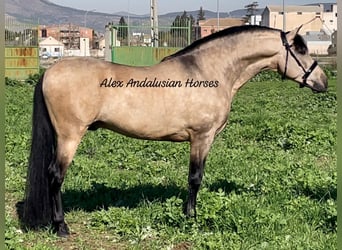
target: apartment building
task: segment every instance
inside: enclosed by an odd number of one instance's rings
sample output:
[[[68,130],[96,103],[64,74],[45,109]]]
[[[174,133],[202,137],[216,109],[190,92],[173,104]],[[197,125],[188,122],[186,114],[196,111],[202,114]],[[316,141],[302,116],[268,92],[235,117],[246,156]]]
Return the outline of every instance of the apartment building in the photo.
[[[285,19],[284,14],[283,6],[277,5],[267,5],[262,14],[262,18],[261,25],[279,29],[283,29],[285,27],[286,31],[292,30],[302,24],[305,24],[301,30],[301,34],[304,34],[308,31],[320,31],[324,30],[327,34],[331,35],[337,28],[337,4],[322,4],[299,6],[293,6],[289,5],[285,6]],[[314,19],[315,21],[309,22]]]
[[[199,21],[200,33],[200,37],[204,37],[223,29],[234,26],[238,26],[243,25],[247,22],[245,19],[237,18],[220,18],[219,21],[215,18],[212,18],[208,19]]]
[[[304,34],[309,31],[321,31],[322,27],[322,14],[323,10],[321,6],[285,6],[285,18],[284,13],[283,6],[269,5],[264,10],[262,14],[262,20],[261,25],[270,27],[278,29],[285,29],[287,31],[294,29],[300,25],[305,23],[310,22],[303,27],[300,32]]]
[[[80,49],[81,38],[89,38],[89,47],[93,49],[94,43],[94,30],[92,29],[72,24],[60,24],[58,25],[45,26],[40,26],[39,38],[46,39],[44,38],[52,37],[58,41],[62,42],[66,49]]]
[[[262,14],[262,20],[261,25],[262,25],[278,29],[284,29],[287,31],[292,30],[303,24],[303,26],[300,31],[307,43],[310,53],[319,54],[328,54],[328,49],[332,42],[331,37],[333,33],[337,30],[337,4],[317,4],[302,6],[285,6],[285,14],[284,11],[283,6],[270,5],[265,8]]]

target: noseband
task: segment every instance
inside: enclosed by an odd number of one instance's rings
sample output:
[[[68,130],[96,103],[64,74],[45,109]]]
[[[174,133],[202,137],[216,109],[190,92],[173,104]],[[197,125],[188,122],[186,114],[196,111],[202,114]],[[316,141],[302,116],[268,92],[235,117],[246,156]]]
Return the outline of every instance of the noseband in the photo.
[[[303,81],[304,82],[300,83],[300,87],[302,88],[308,85],[307,82],[308,77],[309,77],[312,72],[317,66],[318,64],[316,59],[308,70],[306,70],[302,63],[301,63],[295,54],[291,49],[292,45],[289,44],[286,37],[286,33],[285,32],[281,32],[281,36],[282,42],[286,49],[286,59],[285,68],[282,79],[285,80],[287,71],[289,54],[290,53],[297,63],[302,69],[304,73],[303,78],[302,76]]]

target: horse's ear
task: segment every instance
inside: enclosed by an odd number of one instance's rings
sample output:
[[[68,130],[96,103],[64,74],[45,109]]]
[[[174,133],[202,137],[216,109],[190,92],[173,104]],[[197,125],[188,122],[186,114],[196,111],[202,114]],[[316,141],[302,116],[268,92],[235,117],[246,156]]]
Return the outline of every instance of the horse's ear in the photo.
[[[287,32],[287,36],[286,34],[288,41],[292,41],[294,38],[299,32],[303,25],[300,26],[289,32]]]

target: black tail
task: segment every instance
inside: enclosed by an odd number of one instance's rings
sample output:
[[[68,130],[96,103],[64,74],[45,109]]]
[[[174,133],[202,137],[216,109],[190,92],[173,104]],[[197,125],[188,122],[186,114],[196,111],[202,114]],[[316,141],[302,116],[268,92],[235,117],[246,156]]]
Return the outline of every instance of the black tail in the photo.
[[[36,228],[41,226],[45,226],[51,223],[52,219],[52,206],[50,194],[49,176],[48,169],[55,157],[55,150],[56,146],[55,131],[52,125],[47,109],[42,90],[44,74],[35,88],[34,95],[32,130],[32,135],[31,150],[28,169],[26,188],[26,195],[24,203],[23,219],[23,223],[30,228]]]

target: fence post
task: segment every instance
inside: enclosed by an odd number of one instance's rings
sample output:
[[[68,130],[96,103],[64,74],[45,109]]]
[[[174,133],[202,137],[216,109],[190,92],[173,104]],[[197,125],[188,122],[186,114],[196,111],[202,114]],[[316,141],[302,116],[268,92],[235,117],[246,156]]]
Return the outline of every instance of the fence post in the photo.
[[[190,45],[191,41],[191,21],[189,17],[188,22],[188,28],[187,26],[188,30],[188,41],[187,45]]]

